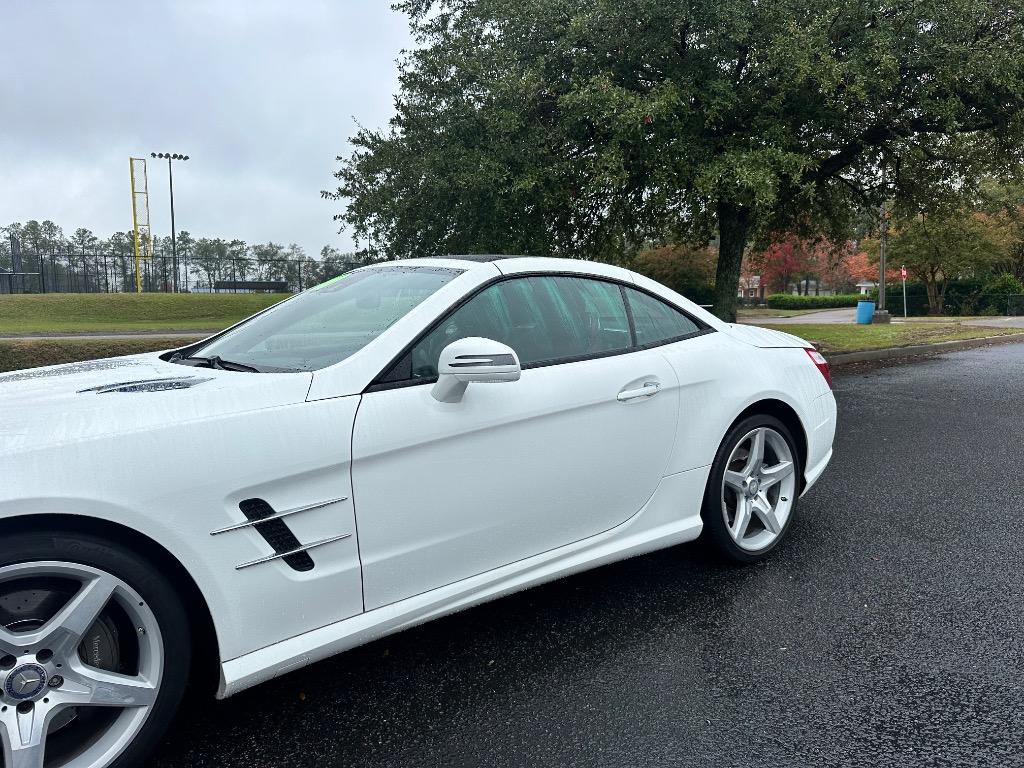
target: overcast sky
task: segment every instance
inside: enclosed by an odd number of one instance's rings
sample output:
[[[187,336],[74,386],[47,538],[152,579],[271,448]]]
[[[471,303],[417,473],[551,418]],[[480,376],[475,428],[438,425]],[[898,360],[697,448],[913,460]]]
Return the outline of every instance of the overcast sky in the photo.
[[[190,155],[190,161],[174,164],[176,226],[198,236],[236,237],[251,242],[299,243],[313,256],[327,243],[348,250],[353,244],[332,219],[340,204],[320,200],[320,189],[334,189],[335,156],[347,153],[347,138],[356,131],[355,120],[368,127],[383,127],[392,113],[399,52],[411,45],[406,19],[390,10],[388,0],[137,0],[130,3],[111,0],[0,0],[0,227],[14,221],[53,219],[69,234],[83,226],[102,236],[132,228],[127,158],[163,151]],[[148,159],[153,234],[164,237],[170,233],[166,161]]]

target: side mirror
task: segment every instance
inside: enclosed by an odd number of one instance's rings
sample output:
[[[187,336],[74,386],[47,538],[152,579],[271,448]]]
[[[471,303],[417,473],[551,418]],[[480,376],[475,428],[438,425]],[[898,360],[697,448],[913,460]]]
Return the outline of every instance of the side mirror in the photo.
[[[518,357],[512,348],[494,340],[477,337],[468,337],[453,342],[442,350],[438,364],[438,380],[432,390],[432,396],[440,402],[453,403],[461,400],[469,383],[493,383],[518,381],[521,375],[521,367]]]

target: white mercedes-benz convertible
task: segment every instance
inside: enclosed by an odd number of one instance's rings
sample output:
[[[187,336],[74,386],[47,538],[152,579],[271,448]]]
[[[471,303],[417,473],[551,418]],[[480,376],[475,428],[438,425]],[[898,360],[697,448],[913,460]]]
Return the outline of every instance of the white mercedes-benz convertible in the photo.
[[[582,261],[478,256],[389,262],[362,268],[291,298],[207,340],[172,351],[0,374],[0,738],[6,768],[100,768],[138,764],[161,738],[197,665],[196,651],[215,653],[221,698],[372,639],[560,576],[696,538],[701,533],[728,558],[748,563],[767,556],[791,526],[798,498],[816,482],[830,460],[837,415],[826,362],[808,343],[784,333],[724,323],[677,293],[625,269]]]

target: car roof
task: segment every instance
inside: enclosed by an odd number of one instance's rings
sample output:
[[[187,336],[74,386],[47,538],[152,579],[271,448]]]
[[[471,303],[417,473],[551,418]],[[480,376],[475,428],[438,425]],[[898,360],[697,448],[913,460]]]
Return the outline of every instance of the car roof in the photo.
[[[523,255],[477,254],[466,254],[432,257],[414,258],[380,262],[368,266],[405,265],[416,265],[446,267],[468,270],[484,268],[492,270],[497,269],[500,273],[507,274],[526,271],[535,272],[575,272],[613,277],[630,282],[630,272],[623,268],[596,261],[550,257],[540,257]]]
[[[521,258],[530,258],[526,255],[492,254],[463,254],[461,255],[449,255],[442,258],[466,261],[479,262],[492,262],[498,260]]]

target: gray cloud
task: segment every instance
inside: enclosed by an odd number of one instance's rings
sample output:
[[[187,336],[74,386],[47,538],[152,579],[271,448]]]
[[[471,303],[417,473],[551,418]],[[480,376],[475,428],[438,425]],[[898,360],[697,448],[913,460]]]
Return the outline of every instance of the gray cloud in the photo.
[[[352,244],[331,219],[339,205],[320,200],[319,190],[332,187],[336,155],[345,153],[357,120],[368,127],[382,127],[392,113],[399,51],[411,45],[405,18],[391,11],[387,0],[251,0],[92,2],[4,0],[0,69],[0,224],[49,217],[70,231],[82,225],[101,235],[130,228],[128,157],[163,151],[185,153],[193,159],[175,166],[176,225],[198,235],[298,243],[314,254],[326,243],[347,250]],[[149,159],[153,233],[169,235],[166,166]]]

